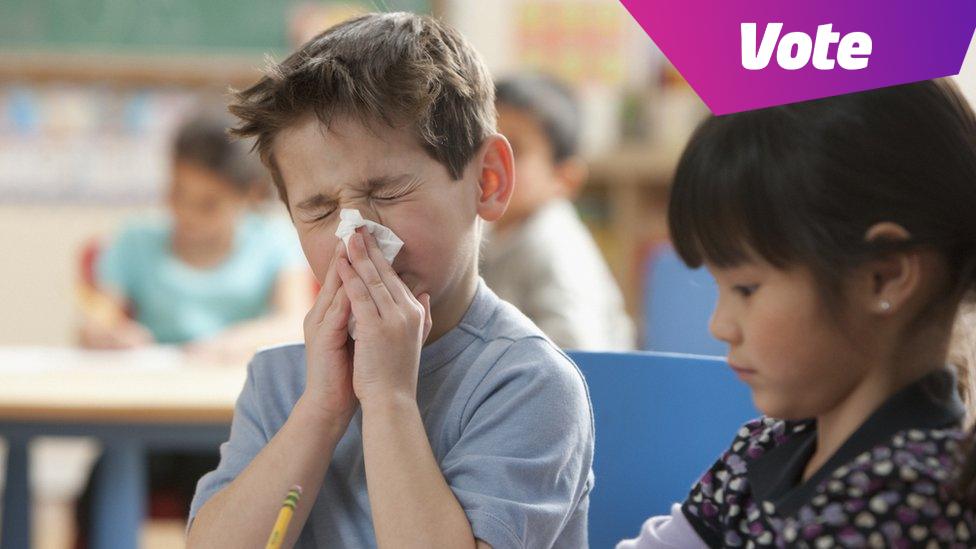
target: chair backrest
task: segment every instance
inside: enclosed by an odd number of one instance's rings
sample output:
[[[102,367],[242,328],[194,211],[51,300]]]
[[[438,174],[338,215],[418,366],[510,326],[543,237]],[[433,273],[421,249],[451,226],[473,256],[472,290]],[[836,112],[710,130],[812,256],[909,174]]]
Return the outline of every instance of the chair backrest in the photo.
[[[668,243],[652,249],[645,264],[643,342],[643,349],[652,351],[686,353],[709,355],[724,355],[726,351],[725,345],[710,335],[708,328],[709,319],[717,298],[717,287],[713,277],[704,268],[688,269]]]
[[[738,380],[721,358],[661,353],[606,353],[570,352],[570,356],[579,366],[587,381],[594,410],[596,441],[594,464],[596,483],[590,500],[589,531],[591,547],[613,547],[618,540],[636,536],[644,520],[651,516],[669,513],[671,503],[682,503],[692,486],[730,444],[741,424],[759,415],[754,407],[748,387]]]
[[[79,270],[78,274],[80,283],[85,285],[93,289],[97,287],[95,271],[95,266],[101,251],[101,243],[100,239],[96,237],[92,237],[85,242],[78,255],[79,262],[78,266]]]

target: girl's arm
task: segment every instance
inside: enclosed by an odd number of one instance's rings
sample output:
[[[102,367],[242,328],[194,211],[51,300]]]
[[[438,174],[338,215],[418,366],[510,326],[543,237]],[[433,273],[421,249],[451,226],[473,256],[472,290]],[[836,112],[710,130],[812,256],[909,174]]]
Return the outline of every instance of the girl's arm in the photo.
[[[707,549],[708,545],[702,541],[684,515],[679,504],[672,504],[671,515],[651,517],[643,524],[639,537],[632,539],[624,540],[617,544],[616,549],[661,549],[668,548]]]

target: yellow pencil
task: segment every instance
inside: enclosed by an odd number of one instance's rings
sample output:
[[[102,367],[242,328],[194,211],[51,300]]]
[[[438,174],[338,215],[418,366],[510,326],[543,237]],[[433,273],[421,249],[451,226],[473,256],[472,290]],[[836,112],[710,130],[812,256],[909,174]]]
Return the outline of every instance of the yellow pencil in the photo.
[[[125,312],[110,298],[89,285],[85,284],[79,284],[76,289],[76,295],[81,306],[86,313],[97,323],[106,328],[111,328],[123,321],[126,317]]]
[[[303,489],[299,486],[295,484],[288,493],[283,503],[270,536],[266,545],[266,549],[280,549],[287,533],[287,529]]]

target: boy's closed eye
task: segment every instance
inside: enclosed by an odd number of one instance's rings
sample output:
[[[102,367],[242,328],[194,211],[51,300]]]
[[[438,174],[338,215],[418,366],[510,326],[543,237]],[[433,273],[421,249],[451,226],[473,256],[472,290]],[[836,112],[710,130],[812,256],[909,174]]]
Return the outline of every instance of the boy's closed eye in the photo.
[[[374,200],[388,202],[396,200],[405,196],[408,193],[402,192],[397,192],[393,193],[377,193],[370,197]]]
[[[331,217],[334,213],[338,211],[338,208],[333,206],[326,207],[321,207],[302,211],[300,218],[304,223],[313,224],[326,220]]]
[[[384,202],[390,202],[404,198],[413,192],[420,184],[419,180],[411,178],[407,183],[379,185],[371,192],[371,199]]]
[[[321,213],[316,213],[311,220],[311,222],[316,222],[324,220],[331,216],[336,210],[335,208],[325,211]]]

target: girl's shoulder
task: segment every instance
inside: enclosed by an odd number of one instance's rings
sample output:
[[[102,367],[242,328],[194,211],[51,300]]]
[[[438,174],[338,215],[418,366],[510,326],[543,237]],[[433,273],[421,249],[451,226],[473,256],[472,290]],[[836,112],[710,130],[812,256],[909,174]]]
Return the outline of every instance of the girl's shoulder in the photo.
[[[896,432],[886,443],[877,445],[836,469],[818,486],[816,495],[785,520],[782,525],[783,539],[788,543],[800,546],[814,545],[820,537],[831,536],[849,545],[868,544],[896,545],[929,542],[933,542],[968,548],[975,538],[976,518],[971,507],[956,487],[956,474],[963,458],[963,446],[967,435],[959,428],[911,429]]]

